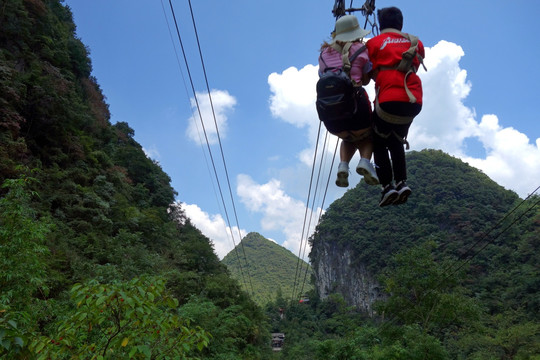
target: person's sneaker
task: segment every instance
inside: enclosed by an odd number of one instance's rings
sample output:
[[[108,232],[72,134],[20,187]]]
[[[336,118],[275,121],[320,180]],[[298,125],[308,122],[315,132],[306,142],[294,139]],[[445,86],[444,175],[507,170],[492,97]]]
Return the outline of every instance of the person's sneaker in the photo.
[[[392,204],[396,200],[399,195],[392,184],[389,184],[384,187],[381,193],[382,194],[381,199],[379,206],[382,207]]]
[[[348,163],[344,162],[340,162],[338,169],[337,175],[336,184],[339,187],[348,187],[349,185],[348,179],[349,173],[349,168]]]
[[[400,181],[397,185],[395,190],[397,191],[398,195],[396,199],[393,203],[393,205],[399,205],[405,203],[412,192],[410,188],[406,185],[405,181]]]
[[[361,158],[356,168],[356,172],[360,175],[364,177],[365,182],[369,185],[375,185],[379,184],[379,180],[375,170],[373,166],[369,160],[365,158]]]

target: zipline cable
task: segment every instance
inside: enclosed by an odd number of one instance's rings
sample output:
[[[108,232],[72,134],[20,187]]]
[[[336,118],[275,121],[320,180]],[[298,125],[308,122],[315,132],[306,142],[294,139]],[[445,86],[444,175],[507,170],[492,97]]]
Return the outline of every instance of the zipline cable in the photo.
[[[540,189],[540,185],[537,188],[524,199],[510,211],[506,213],[504,217],[499,220],[496,224],[492,226],[488,232],[487,232],[478,240],[472,245],[462,254],[458,258],[453,264],[444,269],[444,272],[448,271],[458,262],[466,257],[466,255],[487,238],[491,232],[495,230],[501,224],[512,214],[520,207],[529,199]],[[477,255],[475,254],[473,257]],[[461,268],[461,266],[458,267]]]
[[[307,213],[309,209],[309,205],[313,183],[313,179],[315,168],[317,154],[320,137],[321,131],[322,122],[319,122],[319,124],[314,154],[311,173],[306,205],[305,210],[303,225],[301,236],[297,263],[295,273],[291,298],[291,302],[293,302],[295,297],[296,287],[296,283],[299,278],[299,267],[301,260],[301,254],[303,238],[306,231],[306,225]]]
[[[315,211],[315,206],[317,195],[317,191],[319,187],[319,182],[321,177],[321,173],[323,169],[325,156],[327,149],[327,144],[329,136],[329,132],[327,130],[325,133],[325,137],[322,148],[320,159],[317,178],[315,186],[315,191],[314,191],[310,214],[307,227],[308,231],[305,237],[303,250],[301,259],[304,259],[306,254],[306,250],[309,240],[309,229],[311,229],[311,225],[313,214]],[[302,261],[300,264],[300,269],[299,273],[301,278],[302,268],[304,264]],[[301,297],[303,294],[303,289],[305,284],[302,284],[301,290],[299,294]],[[306,263],[306,273],[309,268],[309,264]]]
[[[331,180],[333,167],[334,165],[338,147],[339,143],[337,140],[336,144],[331,164],[327,179],[326,186],[320,209],[319,215],[317,220],[317,224],[319,223],[322,216],[323,211],[327,193],[329,185]],[[302,286],[300,294],[304,292],[303,291],[305,284],[307,280],[307,276],[309,268],[307,265]]]
[[[189,93],[186,82],[185,76],[181,66],[176,45],[174,40],[163,1],[161,0],[162,9],[172,45],[175,54],[176,60],[182,79],[182,81],[191,113],[193,119],[196,119],[196,116],[192,106],[189,100]],[[223,211],[220,204],[215,184],[210,167],[209,161],[203,146],[204,143],[198,123],[194,121],[197,131],[197,133],[202,152],[207,168],[211,182],[214,195],[220,211],[221,212]],[[230,239],[228,234],[225,228],[225,233],[227,234],[227,238]]]
[[[241,235],[237,212],[235,204],[228,171],[225,158],[221,139],[218,126],[210,89],[204,61],[201,48],[194,16],[192,7],[191,0],[188,0],[192,21],[198,49],[202,66],[205,81],[212,112],[214,122],[220,150],[220,152],[223,164],[227,182],[230,197],[239,237],[240,241],[240,245],[243,253],[251,289],[252,295],[254,295],[253,285],[252,285],[250,273],[244,246]]]
[[[449,276],[453,275],[459,270],[466,264],[468,263],[489,245],[491,244],[504,233],[527,213],[540,203],[540,197],[539,200],[530,207],[516,218],[505,228],[498,234],[489,241],[488,241],[476,252],[471,256],[463,261],[458,267],[451,272]],[[471,247],[467,251],[467,252],[474,248],[478,244],[482,241],[492,232],[494,228],[498,227],[507,217],[515,211],[537,192],[540,188],[539,186],[513,209],[506,215],[484,236]],[[464,258],[462,255],[456,262],[456,263]],[[445,272],[451,269],[453,265],[446,269],[445,268]]]
[[[214,158],[212,154],[208,137],[204,123],[198,99],[193,82],[193,80],[187,59],[185,50],[179,29],[173,5],[171,0],[169,0],[170,9],[174,20],[176,31],[181,47],[191,87],[198,112],[207,146],[213,169],[216,179],[221,199],[231,234],[232,240],[239,264],[240,270],[246,289],[248,288],[243,272],[240,259],[232,231],[232,227],[230,221],[227,209],[219,179]],[[248,275],[252,292],[253,294],[253,286],[252,286],[248,270]],[[212,108],[214,116],[214,120],[216,123],[213,107]],[[208,86],[208,84],[205,71],[205,78]],[[221,143],[220,141],[220,149],[222,150]],[[223,154],[223,150],[222,153],[222,157],[224,162]],[[217,129],[217,123],[216,125],[216,131]],[[228,180],[228,174],[227,176],[227,182]]]

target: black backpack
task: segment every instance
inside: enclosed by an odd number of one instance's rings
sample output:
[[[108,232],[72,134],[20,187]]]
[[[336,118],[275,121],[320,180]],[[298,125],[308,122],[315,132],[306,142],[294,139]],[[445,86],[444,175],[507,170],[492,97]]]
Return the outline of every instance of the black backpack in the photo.
[[[357,108],[357,104],[355,94],[356,90],[349,75],[352,62],[356,59],[356,57],[366,50],[366,46],[364,45],[348,58],[342,55],[343,61],[343,66],[339,68],[333,67],[326,67],[325,71],[321,74],[316,86],[317,99],[316,104],[319,119],[325,123],[331,123],[350,120],[356,112]],[[343,49],[348,53],[349,45]],[[321,60],[326,65],[321,52]]]

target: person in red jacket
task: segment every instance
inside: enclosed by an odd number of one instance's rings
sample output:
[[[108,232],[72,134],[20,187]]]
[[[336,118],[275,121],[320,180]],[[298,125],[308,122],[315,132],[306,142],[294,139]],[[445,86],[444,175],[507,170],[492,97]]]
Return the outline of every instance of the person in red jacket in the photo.
[[[376,98],[373,115],[374,131],[374,157],[377,173],[382,189],[382,194],[379,206],[395,205],[405,203],[412,191],[406,184],[407,177],[404,144],[408,146],[406,139],[409,128],[415,116],[420,113],[422,106],[422,83],[416,72],[419,66],[423,65],[424,49],[422,42],[415,36],[401,32],[403,24],[403,16],[401,10],[395,7],[389,7],[378,10],[377,14],[381,31],[380,35],[374,37],[367,42],[368,53],[373,65],[372,77],[375,81]]]

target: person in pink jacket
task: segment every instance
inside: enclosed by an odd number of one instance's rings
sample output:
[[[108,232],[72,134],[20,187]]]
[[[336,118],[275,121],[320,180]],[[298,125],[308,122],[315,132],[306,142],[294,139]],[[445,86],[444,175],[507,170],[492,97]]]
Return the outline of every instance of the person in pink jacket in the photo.
[[[340,163],[338,167],[336,185],[340,187],[348,187],[349,163],[358,149],[361,157],[355,171],[362,176],[368,185],[378,185],[379,181],[371,160],[373,149],[371,109],[371,105],[368,95],[362,85],[367,85],[370,80],[368,74],[371,70],[372,65],[369,59],[367,51],[363,51],[351,61],[350,77],[355,88],[355,95],[357,106],[357,110],[351,118],[337,123],[325,123],[327,130],[341,139],[340,154]],[[357,18],[353,15],[346,15],[339,18],[336,23],[332,41],[323,43],[321,47],[321,54],[319,58],[319,75],[323,74],[329,68],[339,70],[343,64],[342,54],[350,56],[364,46],[363,39],[369,32],[359,26]]]

